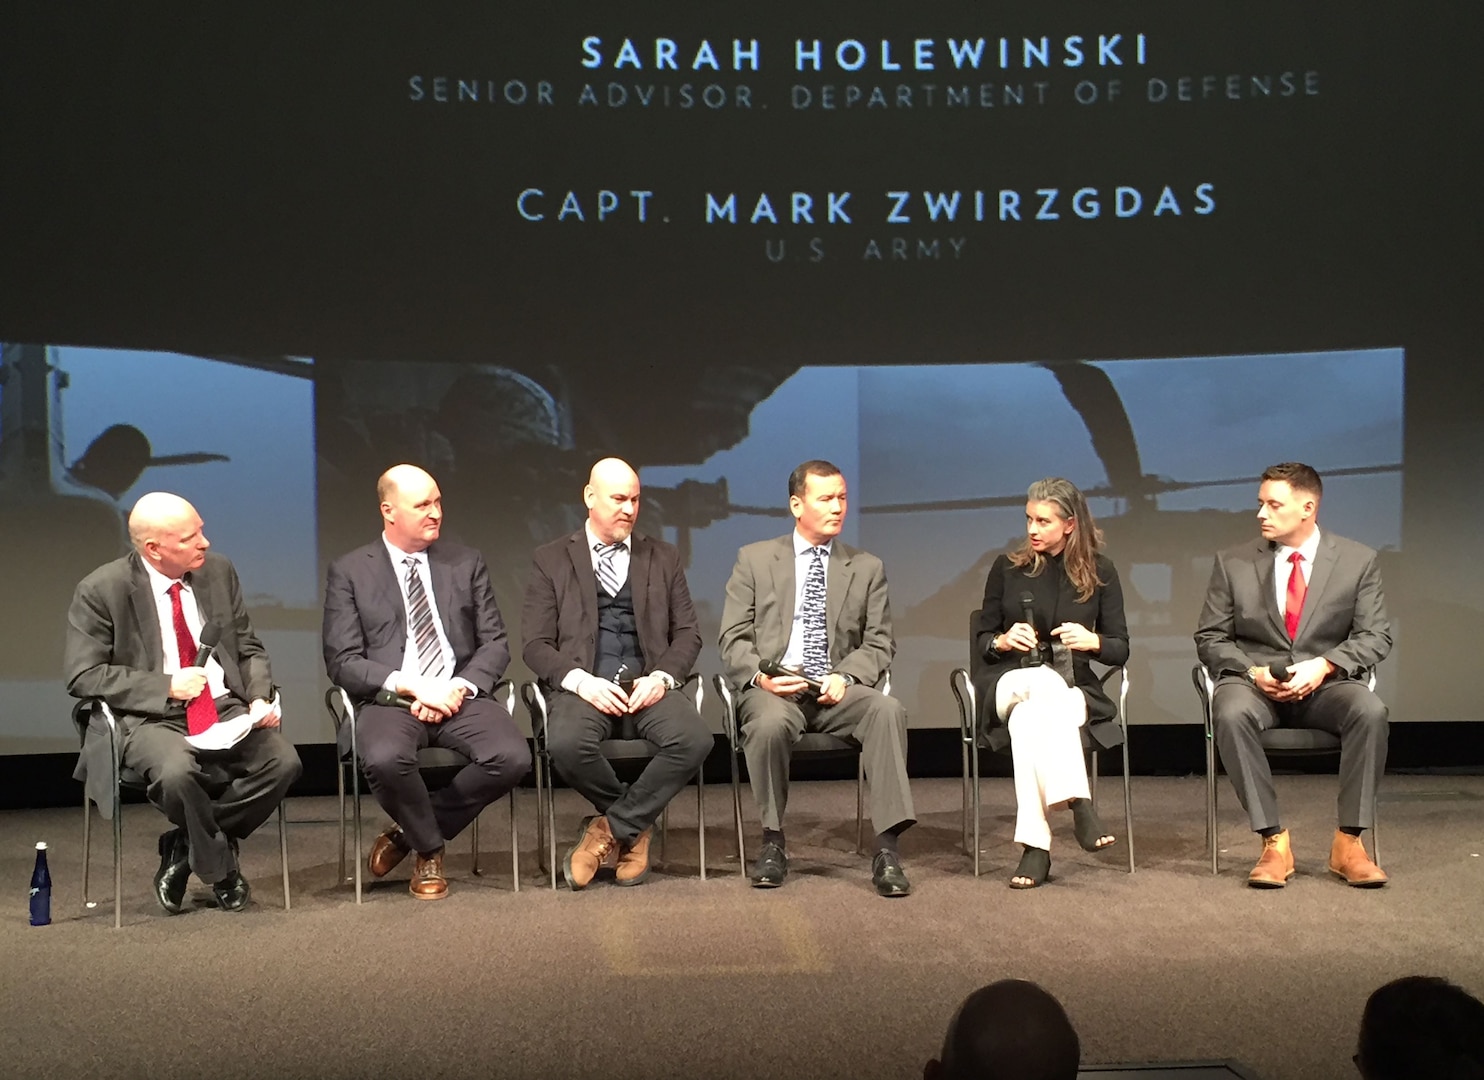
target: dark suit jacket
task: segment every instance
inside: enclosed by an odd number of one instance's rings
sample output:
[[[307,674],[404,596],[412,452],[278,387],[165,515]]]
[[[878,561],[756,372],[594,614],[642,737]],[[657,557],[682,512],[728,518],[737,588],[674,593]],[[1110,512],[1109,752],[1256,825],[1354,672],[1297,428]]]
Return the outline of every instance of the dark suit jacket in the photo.
[[[1276,598],[1274,548],[1270,542],[1260,538],[1218,553],[1194,640],[1199,658],[1214,678],[1243,674],[1250,667],[1325,657],[1337,668],[1335,677],[1360,678],[1390,653],[1391,634],[1375,552],[1368,547],[1322,530],[1296,635],[1290,639]]]
[[[547,685],[556,686],[575,667],[591,673],[595,664],[598,627],[597,584],[585,528],[536,549],[522,610],[523,659],[532,672]],[[681,683],[689,676],[702,646],[698,623],[677,547],[635,532],[631,537],[629,575],[639,639],[648,674],[661,669]]]
[[[407,643],[407,619],[399,579],[381,537],[372,543],[348,553],[331,564],[327,576],[322,643],[327,674],[333,683],[344,688],[358,704],[371,701],[391,673],[401,668]],[[466,679],[484,695],[490,694],[508,667],[510,656],[506,633],[482,555],[474,549],[440,540],[427,549],[433,597],[443,629],[454,652],[455,668],[450,677]]]
[[[719,643],[724,670],[732,685],[743,686],[758,674],[763,658],[779,660],[787,648],[793,624],[796,587],[794,567],[793,533],[742,547],[726,588]],[[829,653],[833,671],[851,676],[865,686],[878,686],[889,669],[895,651],[885,573],[879,558],[834,540],[827,568],[827,626]]]
[[[147,721],[172,720],[184,727],[185,703],[169,698],[170,675],[165,674],[163,644],[156,603],[145,566],[136,552],[94,570],[77,586],[69,611],[63,664],[69,693],[78,698],[102,698],[113,712],[124,733]],[[269,658],[247,617],[235,568],[226,557],[208,551],[204,565],[187,576],[203,621],[216,621],[223,630],[214,655],[223,668],[227,688],[246,704],[257,698],[272,699],[274,692]],[[109,740],[89,733],[74,776],[86,784],[88,797],[111,814],[113,776]],[[95,732],[104,736],[101,719],[93,720]]]
[[[1128,634],[1120,579],[1113,562],[1102,553],[1096,556],[1097,577],[1103,582],[1086,601],[1078,601],[1076,588],[1065,573],[1061,557],[1050,558],[1040,575],[1032,576],[1028,567],[1015,567],[1007,555],[1000,555],[990,569],[974,636],[971,668],[976,689],[982,703],[981,724],[991,728],[999,724],[994,708],[995,688],[1003,673],[1018,668],[1025,654],[1017,652],[997,653],[992,648],[992,638],[1024,619],[1021,598],[1027,592],[1034,597],[1032,611],[1039,640],[1052,643],[1051,629],[1065,622],[1076,622],[1099,634],[1102,640],[1098,653],[1071,651],[1074,684],[1083,691],[1088,700],[1088,718],[1090,725],[1116,718],[1116,708],[1090,664],[1093,660],[1114,667],[1126,664],[1129,656]]]

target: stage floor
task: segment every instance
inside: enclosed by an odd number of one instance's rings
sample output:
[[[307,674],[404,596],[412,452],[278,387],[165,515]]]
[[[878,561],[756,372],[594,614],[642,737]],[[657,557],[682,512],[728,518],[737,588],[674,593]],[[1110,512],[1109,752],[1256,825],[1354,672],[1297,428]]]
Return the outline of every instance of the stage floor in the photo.
[[[536,866],[535,801],[529,788],[519,792],[523,876],[519,894],[511,891],[507,810],[501,803],[484,815],[482,877],[471,877],[467,834],[454,844],[447,901],[418,904],[405,892],[409,863],[369,889],[359,910],[337,876],[334,799],[291,800],[290,819],[331,819],[289,827],[293,911],[283,912],[272,823],[242,848],[255,905],[239,917],[205,907],[168,919],[149,897],[161,816],[148,806],[125,807],[124,929],[112,929],[110,831],[95,818],[92,888],[106,900],[90,913],[81,908],[81,809],[0,814],[0,878],[13,884],[0,929],[7,1007],[0,1014],[4,1069],[9,1075],[198,1077],[224,1071],[264,1077],[914,1077],[936,1049],[951,1011],[969,990],[1004,976],[1035,979],[1063,1000],[1083,1040],[1083,1064],[1180,1059],[1237,1060],[1262,1077],[1349,1077],[1359,1011],[1372,988],[1406,973],[1439,974],[1484,993],[1484,776],[1389,776],[1379,805],[1383,860],[1393,882],[1382,890],[1350,889],[1325,872],[1337,781],[1331,776],[1280,776],[1278,785],[1300,872],[1286,889],[1261,893],[1243,884],[1258,848],[1228,786],[1222,788],[1222,875],[1212,878],[1204,844],[1204,778],[1134,778],[1136,875],[1127,874],[1119,784],[1103,780],[1103,819],[1121,842],[1103,854],[1083,854],[1071,838],[1069,814],[1055,822],[1052,881],[1039,890],[1011,892],[1013,797],[1008,779],[985,780],[984,876],[976,880],[962,846],[958,781],[914,781],[920,823],[901,844],[915,895],[891,902],[873,895],[867,860],[854,855],[854,782],[796,783],[787,820],[792,873],[783,890],[752,891],[737,874],[728,786],[707,789],[709,881],[698,881],[694,790],[681,794],[671,811],[668,866],[640,888],[550,892]],[[37,839],[50,843],[54,925],[30,928],[23,899]],[[564,789],[557,802],[561,848],[573,841],[581,802]],[[382,819],[367,798],[367,844]]]

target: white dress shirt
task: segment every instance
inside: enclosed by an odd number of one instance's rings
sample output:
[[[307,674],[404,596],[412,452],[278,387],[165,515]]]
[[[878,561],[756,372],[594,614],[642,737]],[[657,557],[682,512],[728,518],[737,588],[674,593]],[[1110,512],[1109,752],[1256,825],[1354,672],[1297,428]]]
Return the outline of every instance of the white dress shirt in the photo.
[[[1315,556],[1319,545],[1320,533],[1317,527],[1306,541],[1297,547],[1279,544],[1274,556],[1275,562],[1274,582],[1277,608],[1280,615],[1284,615],[1286,610],[1288,584],[1292,569],[1289,559],[1294,550],[1302,554],[1302,560],[1299,564],[1306,586],[1310,580]]]
[[[471,697],[477,695],[479,689],[467,680],[461,678],[454,680],[455,658],[453,650],[444,630],[433,588],[428,558],[426,551],[411,553],[403,551],[392,544],[383,533],[382,538],[391,559],[403,601],[407,635],[401,669],[390,674],[383,687],[394,692],[399,675],[420,675],[421,665],[415,638],[412,633],[411,603],[408,593],[406,559],[413,559],[430,607],[437,643],[443,662],[442,678],[456,681],[467,688]]]
[[[803,669],[803,634],[802,607],[806,582],[813,560],[813,546],[795,530],[793,537],[795,555],[795,586],[794,611],[787,649],[780,661],[781,665],[798,671]],[[819,546],[823,549],[822,561],[824,568],[827,598],[829,561],[832,548],[832,539]]]
[[[142,561],[149,578],[151,591],[155,599],[162,640],[165,674],[174,674],[193,665],[194,656],[180,657],[174,625],[173,603],[168,590],[178,582],[161,573],[146,561]],[[193,639],[199,643],[203,621],[190,583],[181,578],[180,600],[185,621]],[[214,700],[227,692],[223,668],[213,655],[205,666],[209,691]]]

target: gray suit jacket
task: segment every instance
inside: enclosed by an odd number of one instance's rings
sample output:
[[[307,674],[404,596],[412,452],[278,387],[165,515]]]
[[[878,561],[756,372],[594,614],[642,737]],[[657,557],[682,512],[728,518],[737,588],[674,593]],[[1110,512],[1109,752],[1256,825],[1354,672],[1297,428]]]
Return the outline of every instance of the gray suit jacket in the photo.
[[[597,584],[584,528],[542,546],[535,553],[522,611],[523,658],[536,677],[554,687],[575,667],[591,673],[595,660],[598,627]],[[640,644],[646,663],[645,675],[662,669],[679,683],[688,677],[701,648],[701,636],[678,549],[673,545],[635,532],[631,541],[629,577]]]
[[[407,643],[407,620],[399,579],[381,538],[349,553],[329,565],[327,576],[322,642],[327,675],[359,704],[373,700],[391,673],[401,668]],[[503,676],[510,659],[507,636],[482,555],[475,549],[440,540],[427,549],[433,596],[445,635],[454,653],[455,669],[450,675],[467,680],[488,696]],[[348,731],[343,735],[348,748]]]
[[[184,726],[185,703],[169,698],[170,676],[164,673],[163,643],[156,603],[145,566],[136,552],[93,570],[76,588],[69,612],[63,665],[69,693],[77,698],[99,698],[109,704],[124,734],[145,721],[173,720]],[[215,620],[223,630],[214,655],[223,668],[227,688],[246,704],[257,698],[271,699],[274,695],[269,657],[248,621],[235,568],[226,557],[208,551],[204,565],[187,576],[204,622]],[[93,718],[74,776],[85,783],[86,794],[111,815],[113,778],[111,751],[101,717]]]
[[[1334,665],[1340,677],[1359,678],[1388,655],[1392,641],[1375,551],[1368,547],[1322,530],[1296,635],[1290,639],[1276,597],[1274,547],[1261,538],[1218,553],[1194,640],[1200,660],[1215,677],[1244,674],[1247,668],[1324,657]]]
[[[751,681],[763,659],[780,660],[788,645],[794,614],[796,584],[792,534],[742,547],[727,585],[718,645],[727,679],[739,687]],[[829,653],[833,670],[868,686],[877,686],[887,673],[895,651],[884,568],[879,558],[835,540],[828,563],[826,604]]]

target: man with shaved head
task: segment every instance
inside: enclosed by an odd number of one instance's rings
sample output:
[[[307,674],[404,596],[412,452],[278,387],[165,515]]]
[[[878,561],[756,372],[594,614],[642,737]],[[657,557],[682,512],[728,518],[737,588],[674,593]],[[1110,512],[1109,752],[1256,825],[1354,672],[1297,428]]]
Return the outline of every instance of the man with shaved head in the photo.
[[[154,878],[155,897],[168,914],[181,912],[191,872],[209,884],[220,909],[243,911],[251,891],[237,864],[237,845],[271,816],[302,769],[295,748],[279,731],[280,718],[268,657],[246,614],[237,573],[227,558],[211,552],[195,507],[177,495],[154,491],[139,498],[127,522],[135,551],[95,570],[78,585],[69,611],[64,663],[69,691],[74,697],[102,699],[114,714],[121,738],[120,765],[145,777],[148,797],[176,827],[159,837],[160,866]],[[112,813],[113,761],[102,717],[95,717],[75,773],[106,817]],[[215,724],[247,715],[254,723],[239,740],[227,746]],[[209,659],[197,666],[203,631],[210,624],[220,636]]]
[[[1049,993],[1033,982],[1007,978],[976,990],[964,1000],[950,1022],[939,1059],[929,1061],[923,1070],[925,1080],[1076,1080],[1080,1061],[1080,1041],[1062,1005]]]
[[[327,674],[356,701],[356,745],[372,792],[393,822],[374,842],[368,862],[372,876],[383,877],[413,851],[417,856],[408,891],[419,900],[441,900],[449,889],[441,867],[444,847],[489,805],[513,789],[530,768],[530,750],[507,710],[490,696],[510,661],[507,635],[481,553],[440,538],[443,516],[440,490],[433,477],[419,467],[401,463],[380,476],[377,489],[383,528],[381,538],[336,560],[328,569],[322,641]],[[449,784],[430,794],[417,768],[417,751],[430,745],[456,750],[470,760]],[[388,691],[397,704],[375,704],[379,691]],[[343,727],[341,751],[348,751],[350,731]]]
[[[583,527],[536,550],[523,604],[524,660],[550,693],[548,745],[556,770],[596,808],[562,864],[569,888],[586,888],[602,865],[614,864],[617,885],[638,885],[648,876],[651,828],[670,800],[696,774],[714,741],[693,705],[677,688],[690,675],[702,641],[679,552],[673,545],[634,531],[640,500],[640,481],[633,468],[615,457],[595,463],[582,495],[589,514]],[[638,736],[659,748],[632,785],[622,784],[599,748],[603,739]]]

